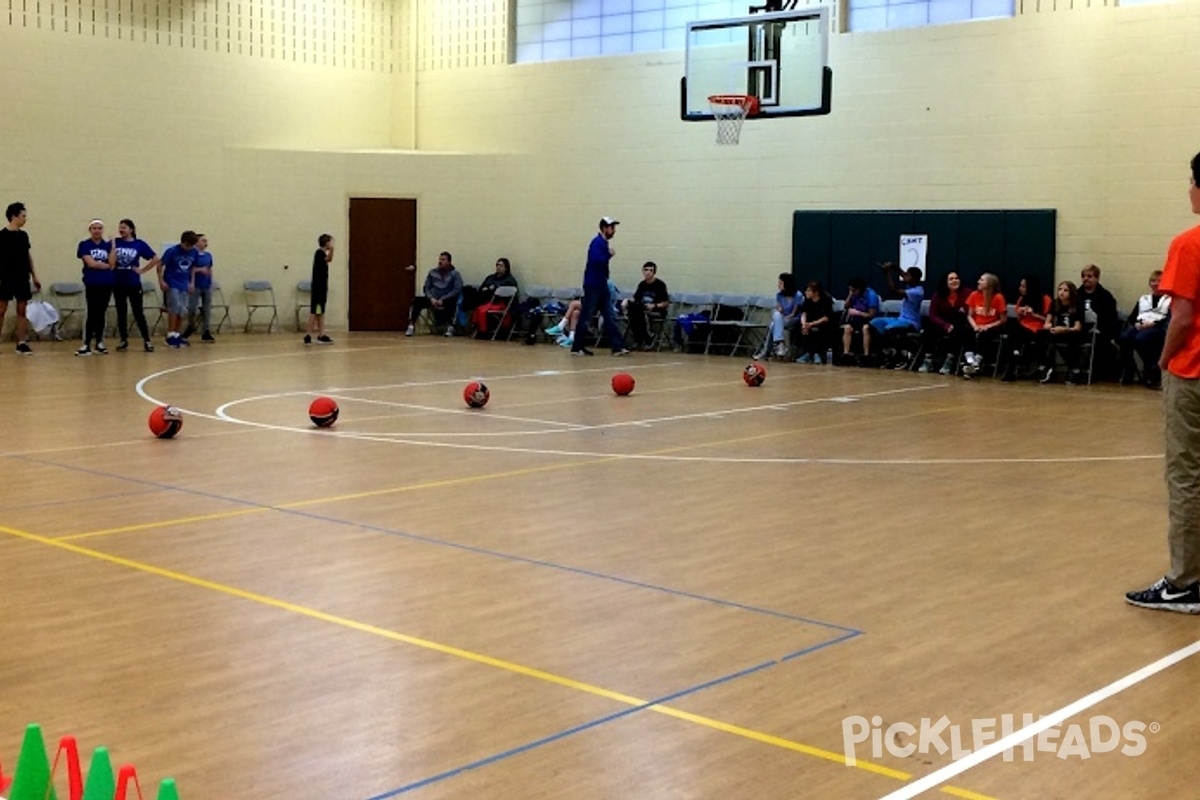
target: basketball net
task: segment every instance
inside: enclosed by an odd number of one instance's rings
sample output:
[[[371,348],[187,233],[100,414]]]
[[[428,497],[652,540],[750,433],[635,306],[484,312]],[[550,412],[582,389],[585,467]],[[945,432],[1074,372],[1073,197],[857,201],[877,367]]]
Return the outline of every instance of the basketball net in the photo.
[[[717,130],[716,143],[720,145],[735,145],[739,143],[742,124],[748,115],[757,114],[759,107],[758,98],[752,95],[713,95],[708,98],[712,112],[717,122]]]

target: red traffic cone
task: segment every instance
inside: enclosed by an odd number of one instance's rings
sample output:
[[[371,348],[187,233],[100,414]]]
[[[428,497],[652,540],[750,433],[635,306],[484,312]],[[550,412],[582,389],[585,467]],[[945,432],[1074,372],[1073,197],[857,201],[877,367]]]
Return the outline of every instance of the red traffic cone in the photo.
[[[174,778],[164,778],[160,785],[157,800],[180,800]]]
[[[50,766],[40,725],[32,724],[27,727],[17,765],[9,800],[57,800],[57,796],[52,784]]]
[[[131,764],[125,764],[120,767],[119,772],[115,800],[129,800],[128,790],[131,783],[136,790],[138,800],[144,800],[136,773],[135,767]]]
[[[67,735],[61,738],[51,770],[51,781],[57,772],[60,759],[65,756],[66,767],[68,778],[69,796],[70,800],[82,800],[83,795],[82,778],[77,742],[74,736]]]

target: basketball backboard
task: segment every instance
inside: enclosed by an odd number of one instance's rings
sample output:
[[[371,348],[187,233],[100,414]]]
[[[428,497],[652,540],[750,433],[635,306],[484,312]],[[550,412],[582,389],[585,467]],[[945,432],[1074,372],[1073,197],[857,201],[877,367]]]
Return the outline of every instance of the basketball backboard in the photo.
[[[828,115],[831,105],[832,73],[828,66],[829,9],[823,5],[811,8],[756,14],[744,17],[700,21],[687,24],[685,74],[681,86],[681,118],[686,121],[714,120],[708,98],[713,95],[753,95],[758,98],[758,117]]]

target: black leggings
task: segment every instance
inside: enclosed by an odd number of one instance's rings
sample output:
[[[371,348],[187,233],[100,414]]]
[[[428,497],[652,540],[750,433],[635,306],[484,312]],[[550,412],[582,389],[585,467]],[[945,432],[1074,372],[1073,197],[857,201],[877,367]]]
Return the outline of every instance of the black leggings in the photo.
[[[134,321],[144,340],[150,340],[148,328],[143,309],[143,292],[141,286],[125,286],[117,285],[113,291],[116,305],[118,330],[120,341],[128,340],[127,305],[132,309]]]
[[[113,286],[103,286],[87,285],[85,292],[87,312],[84,340],[84,346],[103,341],[106,324],[106,317],[108,306],[112,297]]]

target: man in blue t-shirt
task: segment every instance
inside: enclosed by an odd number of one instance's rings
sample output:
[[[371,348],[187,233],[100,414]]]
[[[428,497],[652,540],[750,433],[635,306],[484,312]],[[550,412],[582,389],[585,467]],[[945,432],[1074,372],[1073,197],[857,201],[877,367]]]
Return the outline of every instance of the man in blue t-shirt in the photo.
[[[180,334],[182,318],[187,311],[189,292],[194,285],[192,275],[197,253],[194,246],[199,242],[196,232],[189,230],[182,233],[180,243],[167,249],[158,267],[158,274],[160,285],[166,299],[168,315],[168,324],[167,345],[176,348],[187,346],[189,342]]]
[[[192,270],[193,288],[189,291],[187,312],[188,324],[182,335],[184,342],[195,331],[196,313],[199,305],[201,315],[202,333],[201,341],[212,344],[215,340],[210,329],[212,294],[212,279],[213,257],[207,250],[208,242],[205,234],[197,232],[197,242],[195,248],[195,259]]]
[[[862,359],[868,359],[871,351],[871,329],[870,322],[878,315],[880,308],[880,299],[878,294],[868,286],[864,278],[856,277],[849,280],[849,291],[844,305],[842,330],[843,334],[843,355],[850,359],[852,355],[852,337],[855,332],[861,332],[862,340]]]
[[[599,221],[599,232],[590,243],[583,280],[582,310],[576,326],[574,341],[571,350],[572,355],[594,355],[585,347],[588,324],[598,308],[603,321],[605,333],[610,341],[613,355],[624,356],[630,352],[625,346],[615,320],[615,305],[609,291],[609,263],[615,252],[610,243],[619,222],[612,217],[606,216]]]

